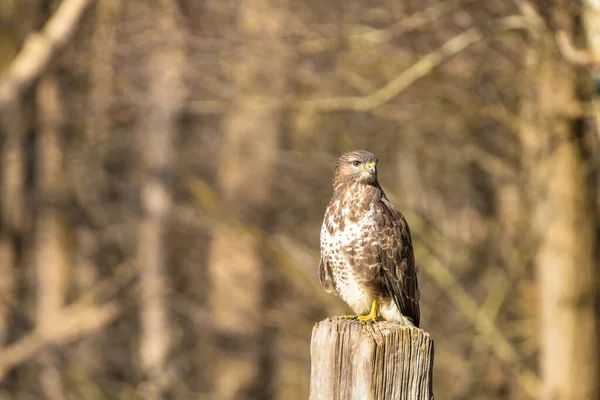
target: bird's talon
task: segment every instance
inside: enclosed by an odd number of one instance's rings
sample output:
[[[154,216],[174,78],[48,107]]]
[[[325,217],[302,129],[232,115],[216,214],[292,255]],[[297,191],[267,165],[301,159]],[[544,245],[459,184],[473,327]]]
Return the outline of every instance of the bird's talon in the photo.
[[[371,310],[369,314],[367,315],[362,316],[358,316],[358,321],[362,323],[371,322],[375,322],[380,319],[378,312],[378,306],[376,300],[373,300]]]
[[[377,321],[379,319],[376,317],[374,317],[370,315],[367,315],[363,316],[358,316],[358,321],[362,323],[372,323]]]
[[[345,319],[352,320],[356,320],[360,317],[356,315],[344,315],[343,318]]]

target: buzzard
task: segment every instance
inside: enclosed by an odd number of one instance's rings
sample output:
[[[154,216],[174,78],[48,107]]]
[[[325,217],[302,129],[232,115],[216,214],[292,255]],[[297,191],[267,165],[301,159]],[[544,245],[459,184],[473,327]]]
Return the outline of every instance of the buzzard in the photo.
[[[326,210],[320,237],[321,255],[319,267],[320,282],[328,292],[337,294],[353,309],[357,316],[346,316],[364,322],[382,319],[418,326],[420,321],[419,293],[413,249],[409,227],[404,217],[387,198],[377,180],[377,158],[371,153],[362,149],[343,154],[336,163],[333,181],[333,196]]]

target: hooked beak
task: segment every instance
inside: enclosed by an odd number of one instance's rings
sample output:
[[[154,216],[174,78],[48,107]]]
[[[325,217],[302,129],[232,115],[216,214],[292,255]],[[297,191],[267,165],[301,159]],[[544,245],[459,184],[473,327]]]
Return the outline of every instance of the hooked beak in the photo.
[[[376,164],[375,162],[371,162],[366,165],[365,170],[367,172],[369,172],[373,174],[376,174]]]

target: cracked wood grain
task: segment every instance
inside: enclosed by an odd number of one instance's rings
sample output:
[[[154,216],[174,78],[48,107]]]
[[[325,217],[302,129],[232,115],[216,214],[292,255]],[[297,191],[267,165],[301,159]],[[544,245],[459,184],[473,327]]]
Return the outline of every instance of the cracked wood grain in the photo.
[[[432,382],[434,350],[433,341],[429,334],[420,329],[386,321],[366,325],[337,317],[327,319],[316,324],[313,330],[311,345],[311,400],[343,400],[348,399],[381,400],[433,400]]]

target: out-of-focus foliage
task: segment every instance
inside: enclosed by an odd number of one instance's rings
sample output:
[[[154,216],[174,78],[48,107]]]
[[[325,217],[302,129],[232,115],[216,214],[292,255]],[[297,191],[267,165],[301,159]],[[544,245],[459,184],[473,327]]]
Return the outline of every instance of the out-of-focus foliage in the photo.
[[[326,316],[347,312],[346,305],[320,288],[317,275],[320,222],[331,193],[331,179],[336,156],[345,151],[364,147],[380,159],[380,183],[410,223],[420,272],[422,327],[435,338],[435,392],[442,399],[532,399],[539,383],[536,294],[532,264],[537,243],[530,224],[532,202],[521,135],[523,94],[532,83],[526,67],[529,41],[539,6],[522,1],[406,0],[263,1],[259,0],[101,0],[92,3],[66,47],[49,62],[42,75],[0,111],[2,218],[0,241],[0,341],[0,398],[98,399],[195,398],[307,399],[310,374],[309,342],[313,324]],[[0,72],[6,72],[28,36],[48,23],[61,1],[0,1]],[[558,30],[550,22],[544,27],[552,36]],[[586,152],[595,153],[597,144],[591,139]],[[594,82],[581,79],[582,92]]]

